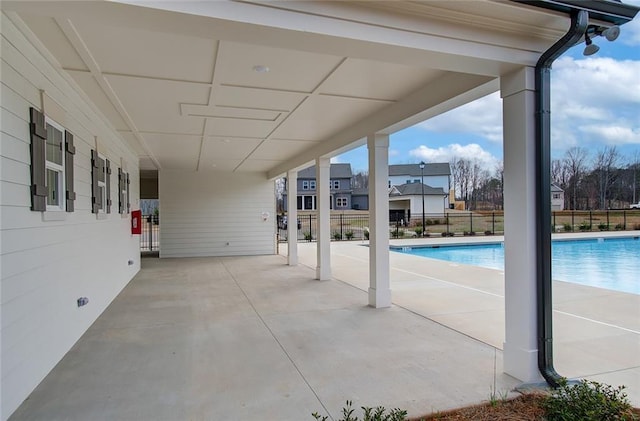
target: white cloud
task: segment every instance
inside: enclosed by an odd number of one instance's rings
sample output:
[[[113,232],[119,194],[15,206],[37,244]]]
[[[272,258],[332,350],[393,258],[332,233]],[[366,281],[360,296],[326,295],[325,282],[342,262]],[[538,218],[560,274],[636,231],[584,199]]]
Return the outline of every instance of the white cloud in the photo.
[[[605,143],[614,145],[617,144],[636,144],[640,145],[640,129],[634,130],[628,127],[612,125],[606,125],[591,125],[582,127],[581,130],[591,135],[599,137],[603,139]]]
[[[330,163],[340,163],[342,162],[340,158],[340,156],[334,156],[330,158]]]
[[[467,132],[482,136],[492,142],[501,143],[503,138],[502,131],[502,101],[498,92],[496,92],[472,102],[445,113],[419,124],[419,126],[430,131],[443,133],[450,132]]]
[[[417,157],[415,158],[429,162],[449,162],[454,158],[463,159],[467,159],[472,161],[477,160],[484,169],[493,172],[500,160],[485,150],[479,145],[474,143],[466,145],[461,145],[456,143],[434,149],[428,147],[423,145],[409,151],[410,156]]]
[[[640,45],[640,17],[636,17],[633,21],[622,26],[621,31],[620,40],[627,45],[636,46]],[[640,0],[627,0],[624,2],[638,7],[640,7]]]
[[[551,96],[552,102],[552,140],[554,148],[560,150],[577,145],[610,145],[637,144],[640,130],[640,123],[637,116],[640,108],[640,61],[624,60],[616,60],[609,58],[593,57],[577,60],[570,57],[563,57],[557,61],[553,68]]]

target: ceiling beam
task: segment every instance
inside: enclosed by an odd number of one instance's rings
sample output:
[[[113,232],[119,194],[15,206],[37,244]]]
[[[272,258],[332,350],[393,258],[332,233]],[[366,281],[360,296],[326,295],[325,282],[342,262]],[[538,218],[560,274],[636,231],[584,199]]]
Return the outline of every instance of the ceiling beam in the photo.
[[[358,145],[366,136],[377,133],[390,133],[389,127],[399,127],[399,123],[406,120],[411,120],[416,114],[424,115],[428,110],[437,109],[441,112],[445,111],[441,104],[446,103],[452,108],[463,103],[456,104],[453,99],[464,95],[482,86],[492,82],[495,78],[457,73],[449,73],[428,84],[402,100],[368,116],[344,130],[321,142],[315,147],[276,167],[267,173],[268,179],[277,178],[289,170],[298,168],[319,157],[334,156],[347,147],[351,148]]]

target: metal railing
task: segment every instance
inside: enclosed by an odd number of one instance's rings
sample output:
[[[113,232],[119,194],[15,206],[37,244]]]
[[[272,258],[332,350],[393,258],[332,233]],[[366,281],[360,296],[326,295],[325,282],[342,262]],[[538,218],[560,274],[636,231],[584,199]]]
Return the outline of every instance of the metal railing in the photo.
[[[159,234],[160,225],[159,224],[159,215],[142,215],[142,232],[140,236],[140,251],[155,251],[159,250],[160,245]]]
[[[425,214],[424,236],[453,236],[504,235],[504,211],[476,211],[474,212],[451,212],[436,214]],[[604,231],[640,230],[640,210],[609,210],[605,211],[553,211],[552,216],[553,232],[579,232]],[[331,239],[336,240],[357,240],[368,239],[369,216],[365,214],[352,215],[346,214],[331,214],[330,219]],[[406,220],[402,218],[389,221],[390,238],[421,237],[423,215],[417,214]],[[299,241],[315,241],[317,237],[317,213],[298,215],[297,230]],[[286,241],[288,233],[279,216],[278,231],[278,241]]]

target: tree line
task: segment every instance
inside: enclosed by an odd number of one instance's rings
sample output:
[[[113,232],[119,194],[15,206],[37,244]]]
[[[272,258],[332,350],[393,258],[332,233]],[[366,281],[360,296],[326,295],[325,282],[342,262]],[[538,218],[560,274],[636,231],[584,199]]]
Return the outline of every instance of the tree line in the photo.
[[[551,181],[564,191],[565,209],[576,210],[627,208],[630,203],[638,203],[640,196],[638,192],[640,185],[640,151],[636,151],[628,156],[623,156],[615,146],[607,146],[591,154],[589,150],[583,147],[572,147],[560,158],[551,161]],[[456,200],[464,200],[468,210],[503,209],[504,202],[503,197],[504,169],[502,163],[492,170],[484,169],[478,160],[472,160],[461,158],[453,158],[450,163],[452,175],[452,184],[456,193]]]

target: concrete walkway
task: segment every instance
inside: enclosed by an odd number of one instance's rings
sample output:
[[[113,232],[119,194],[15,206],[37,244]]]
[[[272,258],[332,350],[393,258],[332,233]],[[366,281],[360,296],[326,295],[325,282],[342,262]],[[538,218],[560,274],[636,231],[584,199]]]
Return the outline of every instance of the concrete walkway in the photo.
[[[554,358],[556,371],[567,378],[587,378],[616,386],[625,385],[630,401],[640,408],[640,295],[619,292],[558,281],[554,281]],[[394,304],[502,350],[504,339],[504,271],[452,263],[405,254],[392,252],[390,256],[392,299]],[[332,276],[365,291],[368,287],[368,249],[365,242],[332,242]],[[429,243],[436,244],[475,243],[504,241],[502,237],[480,237],[433,238],[391,241],[392,245],[407,246]],[[299,243],[300,263],[315,268],[316,252],[314,243]],[[562,234],[563,239],[577,239],[594,236],[593,232],[586,234]],[[598,237],[619,236],[622,233],[600,233]],[[639,237],[640,232],[634,231],[623,235]],[[286,248],[280,252],[286,254]]]
[[[488,400],[492,390],[509,391],[518,382],[502,373],[501,351],[400,307],[378,310],[366,306],[367,293],[338,280],[314,281],[314,271],[303,265],[289,268],[281,255],[259,257],[172,259],[143,259],[143,269],[13,415],[12,420],[311,420],[314,410],[337,419],[347,398],[357,405],[400,407],[415,415]]]
[[[143,269],[131,282],[10,419],[15,420],[250,420],[311,420],[314,410],[337,419],[347,398],[356,405],[406,408],[412,416],[488,400],[493,390],[503,394],[520,383],[502,372],[502,346],[504,331],[503,274],[499,271],[452,264],[391,252],[393,307],[379,310],[367,307],[368,250],[361,241],[331,243],[333,281],[315,281],[315,243],[299,243],[300,266],[288,267],[284,256],[173,259],[143,259]],[[556,369],[567,377],[585,376],[614,385],[625,384],[633,404],[640,405],[640,296],[562,283],[555,284],[555,340]]]

